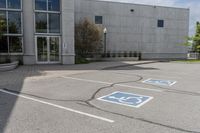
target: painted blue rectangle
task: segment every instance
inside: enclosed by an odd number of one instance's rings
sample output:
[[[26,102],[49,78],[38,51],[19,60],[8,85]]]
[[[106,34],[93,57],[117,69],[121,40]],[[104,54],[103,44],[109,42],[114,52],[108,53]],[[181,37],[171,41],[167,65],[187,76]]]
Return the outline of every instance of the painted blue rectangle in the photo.
[[[118,92],[120,91],[116,92],[115,92],[111,94],[98,98],[98,100],[104,101],[117,104],[124,105],[126,106],[139,108],[140,107],[152,99],[153,99],[153,97],[147,96],[136,94],[124,92]]]
[[[177,81],[165,80],[152,79],[148,79],[142,82],[144,83],[156,85],[163,86],[171,86],[177,83]]]

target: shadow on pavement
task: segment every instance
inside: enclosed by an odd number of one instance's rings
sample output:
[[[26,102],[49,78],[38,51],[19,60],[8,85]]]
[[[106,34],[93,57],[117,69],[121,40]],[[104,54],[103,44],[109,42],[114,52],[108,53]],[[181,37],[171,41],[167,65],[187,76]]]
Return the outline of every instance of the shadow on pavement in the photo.
[[[63,71],[68,71],[75,70],[79,71],[84,70],[157,70],[156,68],[142,67],[137,65],[139,65],[155,63],[158,61],[150,61],[146,62],[137,62],[130,64],[122,62],[99,62],[87,64],[75,65],[39,65],[25,66],[21,66],[18,68],[12,71],[2,72],[0,72],[0,90],[6,90],[4,89],[12,90],[17,92],[21,92],[23,87],[24,82],[27,77],[40,76],[45,75],[45,71],[56,71],[54,72]],[[12,112],[18,99],[18,97],[7,94],[0,91],[0,133],[4,133],[10,118],[12,114]]]

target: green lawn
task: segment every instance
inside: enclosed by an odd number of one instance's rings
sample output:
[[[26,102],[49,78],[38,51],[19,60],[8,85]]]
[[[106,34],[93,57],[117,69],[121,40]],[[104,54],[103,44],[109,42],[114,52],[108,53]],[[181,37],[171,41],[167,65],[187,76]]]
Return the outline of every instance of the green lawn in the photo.
[[[174,62],[177,62],[190,63],[200,63],[200,59],[189,59],[187,60],[179,60]]]

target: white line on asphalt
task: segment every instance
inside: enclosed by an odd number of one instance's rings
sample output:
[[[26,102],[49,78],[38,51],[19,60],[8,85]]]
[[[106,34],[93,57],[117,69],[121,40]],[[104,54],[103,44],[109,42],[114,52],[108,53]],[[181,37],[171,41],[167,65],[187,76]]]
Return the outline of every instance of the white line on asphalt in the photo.
[[[62,106],[47,102],[43,101],[33,98],[29,97],[19,94],[14,93],[4,90],[0,89],[0,93],[1,92],[12,95],[26,99],[37,102],[51,106],[61,109],[75,113],[76,113],[87,116],[93,118],[97,119],[111,123],[112,123],[115,121],[113,120],[102,117],[86,113],[76,110]]]
[[[104,84],[111,85],[114,83],[109,82],[105,82],[101,81],[93,80],[86,79],[76,78],[71,77],[61,76],[62,78],[76,80],[87,82],[96,83]],[[115,84],[115,86],[118,86],[131,88],[145,90],[159,92],[164,92],[162,90],[154,89],[147,88],[135,86],[133,86],[122,84]]]

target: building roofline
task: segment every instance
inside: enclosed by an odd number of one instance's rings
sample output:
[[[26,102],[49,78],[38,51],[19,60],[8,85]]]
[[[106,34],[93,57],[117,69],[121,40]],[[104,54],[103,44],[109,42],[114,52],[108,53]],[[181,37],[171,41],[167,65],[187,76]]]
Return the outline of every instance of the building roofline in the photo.
[[[92,1],[103,2],[112,3],[125,4],[133,5],[144,6],[156,7],[169,8],[177,9],[190,10],[189,6],[188,8],[180,7],[175,7],[171,6],[171,7],[169,6],[165,6],[155,5],[141,4],[137,3],[125,2],[119,2],[115,1],[101,0],[89,0]]]

